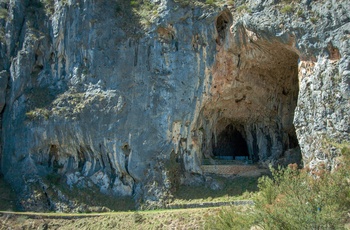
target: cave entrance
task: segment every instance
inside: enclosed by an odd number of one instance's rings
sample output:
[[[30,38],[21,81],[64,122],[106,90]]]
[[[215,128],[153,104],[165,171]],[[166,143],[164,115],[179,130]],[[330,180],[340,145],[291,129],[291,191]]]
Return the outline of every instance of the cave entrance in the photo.
[[[225,12],[219,16],[216,21],[216,27],[218,34],[218,38],[217,36],[216,43],[220,46],[225,39],[228,27],[229,22],[232,21],[229,13]]]
[[[215,159],[226,160],[248,160],[249,154],[247,143],[243,134],[235,127],[231,124],[228,124],[224,130],[220,132],[216,139],[213,134],[213,141],[212,152]]]
[[[237,54],[230,53],[224,49],[220,49],[216,57],[216,62],[212,70],[212,79],[209,99],[203,103],[202,116],[198,121],[201,155],[203,164],[217,164],[213,159],[220,159],[220,164],[240,164],[239,160],[249,163],[268,164],[272,162],[277,165],[287,165],[291,163],[301,163],[301,154],[295,129],[293,122],[295,109],[297,105],[299,90],[298,68],[299,58],[298,54],[287,45],[278,42],[268,43],[261,40],[258,47],[256,43],[249,43],[244,50],[237,49]],[[218,17],[217,23],[224,23],[223,18]],[[218,36],[223,39],[220,35],[222,31],[218,29]]]

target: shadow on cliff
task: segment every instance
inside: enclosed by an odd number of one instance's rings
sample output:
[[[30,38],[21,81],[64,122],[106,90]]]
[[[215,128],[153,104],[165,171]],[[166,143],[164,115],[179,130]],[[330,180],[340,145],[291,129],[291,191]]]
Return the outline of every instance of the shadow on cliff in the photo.
[[[5,211],[14,211],[16,210],[15,206],[16,198],[15,193],[11,188],[10,184],[9,184],[6,182],[5,181],[2,174],[0,174],[0,210]]]

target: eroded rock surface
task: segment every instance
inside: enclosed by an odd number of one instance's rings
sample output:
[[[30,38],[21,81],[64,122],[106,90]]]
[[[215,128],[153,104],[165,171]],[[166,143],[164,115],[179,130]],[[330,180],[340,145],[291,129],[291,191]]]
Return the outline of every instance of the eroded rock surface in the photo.
[[[333,168],[339,152],[331,143],[349,141],[350,24],[349,1],[303,1],[291,4],[293,10],[283,11],[285,4],[278,1],[238,1],[233,5],[210,6],[200,3],[186,5],[181,1],[161,0],[152,2],[152,15],[144,18],[123,1],[53,1],[51,5],[43,5],[37,0],[12,0],[3,6],[8,10],[8,18],[1,21],[6,36],[1,41],[0,94],[1,132],[1,170],[20,196],[22,209],[76,210],[74,205],[47,179],[57,175],[70,187],[88,188],[97,187],[101,193],[112,196],[133,196],[139,204],[160,206],[181,181],[202,174],[201,168],[202,160],[222,155],[236,157],[243,157],[262,164],[285,164],[302,159],[305,166],[315,167],[322,162]]]

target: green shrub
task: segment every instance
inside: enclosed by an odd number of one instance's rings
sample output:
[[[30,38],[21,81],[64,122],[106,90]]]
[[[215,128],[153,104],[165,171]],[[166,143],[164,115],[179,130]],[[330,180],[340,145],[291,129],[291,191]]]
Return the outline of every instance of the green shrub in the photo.
[[[252,213],[252,210],[248,209],[244,210],[239,210],[239,208],[237,207],[222,207],[217,216],[214,216],[208,219],[205,226],[205,229],[216,230],[247,230],[251,229],[251,226],[254,225],[254,217]]]
[[[6,19],[8,15],[7,9],[3,8],[0,8],[0,19]]]
[[[264,176],[260,178],[259,177],[258,186],[260,192],[260,196],[259,199],[261,199],[261,202],[268,204],[272,204],[273,202],[276,198],[278,194],[278,192],[275,188],[275,182],[270,178],[266,176]]]
[[[214,5],[215,3],[215,1],[213,0],[206,0],[205,3],[206,4],[210,5]]]
[[[130,2],[130,6],[133,7],[138,7],[139,6],[139,2],[136,0],[131,0]]]
[[[127,4],[131,4],[129,6],[125,6],[125,4],[121,2],[118,3],[116,7],[116,14],[117,16],[124,11],[126,11],[123,13],[127,13],[129,11],[132,11],[128,13],[132,15],[133,15],[144,29],[148,27],[155,21],[158,16],[158,4],[151,2],[153,1],[147,0],[132,0]]]
[[[294,11],[294,7],[293,6],[288,4],[288,5],[283,6],[281,10],[281,13],[285,14],[290,13],[292,13]]]
[[[36,108],[38,109],[32,110],[31,110],[25,113],[26,117],[30,120],[32,121],[38,119],[42,118],[46,120],[48,120],[50,116],[50,111],[46,109]]]
[[[290,165],[286,168],[271,169],[272,177],[263,176],[259,180],[259,191],[254,198],[255,206],[253,211],[249,212],[242,212],[238,213],[234,210],[224,210],[218,213],[216,217],[208,221],[207,226],[211,229],[248,229],[253,226],[258,226],[263,229],[344,229],[350,207],[350,149],[349,145],[340,144],[335,146],[341,149],[342,156],[337,158],[338,166],[331,172],[327,170],[325,165],[320,164],[317,170],[298,169],[296,164]]]
[[[264,177],[260,179],[259,184],[260,193],[255,199],[257,215],[257,220],[264,229],[340,229],[344,226],[344,222],[346,218],[347,211],[350,207],[350,192],[348,179],[349,177],[349,167],[344,165],[338,168],[335,172],[331,173],[325,169],[321,169],[316,172],[309,172],[306,170],[299,170],[293,165],[287,168],[272,170],[273,178]]]

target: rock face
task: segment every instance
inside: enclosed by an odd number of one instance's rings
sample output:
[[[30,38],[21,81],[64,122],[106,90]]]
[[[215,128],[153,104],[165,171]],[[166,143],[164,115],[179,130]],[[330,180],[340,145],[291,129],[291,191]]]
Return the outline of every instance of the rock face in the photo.
[[[188,175],[200,175],[202,159],[216,156],[245,157],[255,162],[282,164],[298,161],[301,153],[304,166],[316,167],[321,162],[333,168],[338,151],[331,143],[349,141],[350,23],[349,1],[303,1],[297,4],[275,1],[237,1],[235,5],[211,6],[196,2],[164,0],[150,1],[148,16],[139,8],[132,8],[127,1],[86,1],[78,0],[60,1],[13,0],[0,6],[8,10],[8,16],[0,21],[6,35],[0,42],[0,56],[1,170],[20,196],[22,209],[39,209],[64,210],[47,192],[51,185],[45,178],[49,175],[58,175],[70,186],[83,188],[97,186],[102,194],[117,196],[134,196],[137,201],[156,206]],[[34,194],[38,191],[46,195],[40,199]]]

